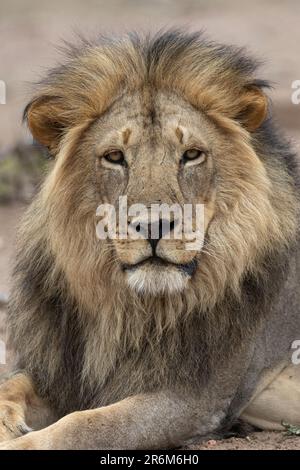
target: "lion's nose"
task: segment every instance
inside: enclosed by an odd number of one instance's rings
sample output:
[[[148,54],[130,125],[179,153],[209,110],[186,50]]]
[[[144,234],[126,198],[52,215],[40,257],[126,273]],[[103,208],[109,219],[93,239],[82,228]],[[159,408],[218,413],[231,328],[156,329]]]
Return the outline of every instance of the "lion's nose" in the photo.
[[[155,255],[156,249],[160,239],[171,233],[174,229],[174,225],[175,225],[174,221],[172,221],[165,219],[160,218],[159,220],[148,224],[148,242],[150,243],[152,250],[153,255]]]

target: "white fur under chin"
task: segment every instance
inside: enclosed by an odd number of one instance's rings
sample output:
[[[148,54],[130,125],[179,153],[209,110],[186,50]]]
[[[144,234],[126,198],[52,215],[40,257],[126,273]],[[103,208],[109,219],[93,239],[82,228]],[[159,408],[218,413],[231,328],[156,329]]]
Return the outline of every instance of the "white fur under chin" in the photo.
[[[127,272],[127,281],[130,287],[137,292],[143,294],[151,294],[153,295],[180,292],[184,290],[189,280],[189,276],[177,270],[151,270],[140,268],[138,268]]]

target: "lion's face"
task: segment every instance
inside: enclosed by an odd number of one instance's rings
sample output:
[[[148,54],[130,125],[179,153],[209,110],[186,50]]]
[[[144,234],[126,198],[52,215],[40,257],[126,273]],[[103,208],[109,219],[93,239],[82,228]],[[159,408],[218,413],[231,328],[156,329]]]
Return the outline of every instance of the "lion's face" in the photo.
[[[132,224],[139,231],[148,231],[137,240],[136,232],[129,232],[124,240],[117,237],[111,241],[115,255],[125,278],[131,287],[139,291],[155,293],[165,291],[182,290],[197,268],[198,249],[188,248],[188,241],[193,238],[183,220],[184,204],[191,204],[194,210],[196,204],[201,204],[204,210],[204,225],[200,229],[206,231],[214,213],[214,204],[216,191],[214,161],[213,155],[219,139],[212,125],[202,114],[177,95],[160,92],[152,96],[147,91],[121,97],[103,117],[94,124],[88,133],[83,144],[95,163],[95,183],[99,198],[99,203],[107,202],[118,208],[120,196],[127,196],[127,208],[134,208],[134,204],[142,204],[149,209],[148,214],[137,212],[133,216],[129,213],[127,222]],[[170,208],[175,205],[181,210],[182,218],[178,212],[160,213],[156,223],[166,224],[160,232],[151,234],[150,208],[153,204],[165,204]],[[193,228],[196,229],[196,213],[193,211]],[[118,225],[119,217],[117,217],[117,236],[121,230]]]
[[[254,77],[255,66],[234,49],[221,47],[194,37],[167,34],[144,43],[132,38],[92,46],[84,45],[81,51],[76,49],[70,52],[72,58],[62,67],[51,72],[25,110],[25,117],[35,139],[47,147],[54,158],[54,164],[36,201],[37,213],[43,215],[44,223],[35,228],[54,255],[57,268],[66,278],[72,294],[86,310],[98,312],[98,306],[104,304],[114,312],[126,304],[152,302],[166,294],[166,300],[172,299],[172,311],[192,311],[193,305],[202,310],[212,309],[229,288],[238,297],[242,281],[248,273],[258,272],[268,254],[294,236],[296,205],[288,177],[279,160],[270,159],[270,141],[263,127],[267,115],[268,101],[262,90],[263,83]],[[155,204],[180,207],[184,217],[186,204],[204,207],[204,220],[201,228],[205,243],[196,249],[187,249],[187,243],[193,240],[184,223],[179,225],[177,214],[169,220],[169,237],[161,236],[165,229],[163,215],[157,223],[157,234],[149,237],[149,222],[144,213],[126,214],[125,226],[129,223],[141,228],[143,238],[138,239],[129,232],[127,238],[120,237],[120,224],[117,216],[116,238],[97,239],[95,228],[99,220],[96,214],[96,208],[107,202],[119,211],[119,197],[127,196],[127,210],[139,203],[148,209]],[[192,229],[197,231],[197,217],[193,211]],[[164,299],[160,312],[165,316]],[[151,295],[136,295],[137,291]]]

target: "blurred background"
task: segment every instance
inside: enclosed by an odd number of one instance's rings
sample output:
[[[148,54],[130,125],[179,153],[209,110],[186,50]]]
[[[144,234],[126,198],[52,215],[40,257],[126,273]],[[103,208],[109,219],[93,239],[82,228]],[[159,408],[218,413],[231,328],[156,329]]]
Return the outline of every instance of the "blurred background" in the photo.
[[[300,105],[291,104],[292,82],[300,79],[300,4],[299,0],[252,0],[248,2],[235,0],[84,0],[53,0],[45,2],[36,0],[0,0],[0,80],[6,84],[6,104],[0,104],[0,310],[0,340],[5,340],[5,300],[9,292],[10,265],[14,250],[14,241],[17,224],[45,171],[45,161],[37,150],[32,149],[30,137],[21,123],[23,109],[30,96],[30,83],[37,80],[47,68],[59,61],[59,54],[55,46],[59,45],[63,39],[72,40],[76,30],[88,36],[98,32],[111,33],[132,30],[156,30],[161,27],[180,25],[189,29],[203,29],[210,38],[239,45],[246,45],[253,53],[264,61],[260,76],[269,80],[275,85],[271,95],[274,104],[276,117],[297,146],[300,139]]]

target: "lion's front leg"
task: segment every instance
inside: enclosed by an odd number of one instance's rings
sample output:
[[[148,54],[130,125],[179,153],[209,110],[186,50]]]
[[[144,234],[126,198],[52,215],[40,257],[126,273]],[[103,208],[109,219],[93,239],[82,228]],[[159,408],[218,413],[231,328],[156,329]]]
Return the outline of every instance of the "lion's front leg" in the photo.
[[[160,393],[148,395],[142,395],[131,397],[109,406],[97,409],[71,413],[47,428],[27,435],[18,439],[2,444],[0,449],[145,449],[174,448],[185,444],[200,433],[205,433],[211,431],[207,420],[205,428],[201,423],[201,410],[191,398],[181,399],[171,394]],[[215,420],[212,426],[216,425]]]
[[[34,429],[39,429],[48,425],[51,421],[51,415],[50,411],[40,398],[36,394],[31,380],[29,376],[23,372],[19,372],[3,378],[0,384],[0,442],[11,440],[28,433]]]

